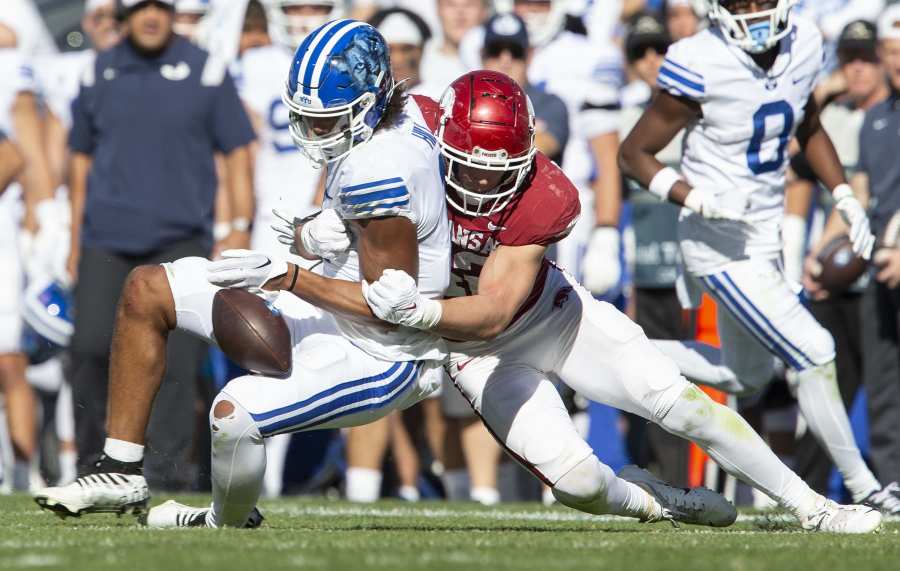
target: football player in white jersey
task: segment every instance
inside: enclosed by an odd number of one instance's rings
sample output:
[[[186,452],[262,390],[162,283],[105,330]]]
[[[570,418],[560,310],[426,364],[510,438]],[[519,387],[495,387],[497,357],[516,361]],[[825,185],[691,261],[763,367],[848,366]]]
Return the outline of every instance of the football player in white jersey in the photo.
[[[734,374],[724,376],[718,388],[737,395],[757,394],[772,378],[773,354],[795,372],[795,389],[801,411],[810,428],[834,461],[856,502],[871,501],[881,486],[864,462],[855,443],[836,383],[834,342],[829,333],[813,318],[784,276],[780,256],[787,145],[795,136],[820,180],[833,192],[837,209],[849,226],[854,252],[868,258],[874,242],[864,210],[848,185],[834,147],[819,121],[819,111],[811,92],[823,66],[822,37],[815,25],[790,13],[794,0],[711,0],[708,4],[711,27],[670,47],[657,80],[661,91],[621,147],[620,161],[625,172],[658,196],[684,206],[678,225],[688,287],[696,295],[700,283],[719,303],[718,323],[724,362]],[[664,166],[654,157],[681,129],[686,129],[680,173]]]
[[[22,185],[14,184],[0,189],[0,262],[4,268],[4,277],[0,282],[0,389],[5,394],[10,436],[16,458],[14,487],[27,490],[30,460],[36,447],[35,399],[25,377],[26,359],[21,346],[22,321],[21,312],[24,271],[28,267],[29,271],[45,270],[53,258],[53,251],[60,238],[60,230],[52,203],[54,185],[42,140],[43,124],[38,104],[37,89],[33,69],[18,47],[19,38],[13,33],[6,33],[6,44],[0,47],[0,128],[21,150],[24,166],[20,179]],[[28,258],[20,259],[20,247],[27,247]],[[24,216],[20,216],[19,199],[24,206]],[[27,235],[27,245],[20,244]]]
[[[274,305],[286,319],[293,340],[293,367],[288,377],[245,376],[232,380],[215,399],[211,413],[213,507],[196,509],[169,502],[149,512],[147,522],[154,526],[241,526],[259,521],[250,517],[260,493],[266,461],[263,438],[282,433],[363,424],[415,403],[436,388],[435,376],[426,373],[445,356],[444,342],[432,334],[409,328],[387,328],[371,314],[362,295],[360,279],[374,280],[385,268],[398,266],[419,277],[418,285],[432,297],[442,295],[449,279],[449,230],[436,141],[426,125],[421,106],[432,102],[406,98],[391,76],[386,43],[373,27],[354,20],[334,20],[315,30],[297,49],[290,68],[283,101],[290,111],[291,135],[304,154],[327,169],[324,211],[298,228],[287,228],[288,235],[302,235],[300,255],[323,260],[322,276],[258,251],[226,251],[219,262],[189,257],[167,265],[140,267],[129,277],[120,302],[112,350],[108,438],[94,474],[84,476],[71,486],[45,489],[34,496],[41,506],[65,514],[117,511],[146,507],[149,495],[141,470],[145,427],[161,380],[166,333],[177,327],[212,341],[212,300],[221,286],[273,291]]]

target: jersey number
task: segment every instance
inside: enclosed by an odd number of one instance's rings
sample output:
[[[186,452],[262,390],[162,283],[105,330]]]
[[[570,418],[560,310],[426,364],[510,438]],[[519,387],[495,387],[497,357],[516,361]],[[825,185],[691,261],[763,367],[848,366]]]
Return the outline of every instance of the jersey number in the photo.
[[[288,112],[287,108],[280,99],[274,99],[269,107],[267,121],[272,132],[272,143],[274,148],[277,153],[285,153],[294,151],[295,147],[292,142],[289,132],[289,125]]]
[[[748,165],[751,171],[758,175],[779,170],[784,164],[786,148],[792,132],[794,121],[794,115],[793,108],[784,100],[763,104],[753,116],[754,131],[747,152]],[[784,119],[779,136],[779,144],[776,157],[763,163],[760,157],[763,143],[766,139],[767,131],[767,118],[780,116]]]

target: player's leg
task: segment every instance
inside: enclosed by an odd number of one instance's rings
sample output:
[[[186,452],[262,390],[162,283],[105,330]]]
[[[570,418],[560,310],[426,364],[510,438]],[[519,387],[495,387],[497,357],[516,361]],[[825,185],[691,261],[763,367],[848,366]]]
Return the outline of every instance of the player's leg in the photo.
[[[578,287],[583,314],[573,340],[558,369],[560,378],[580,393],[593,400],[623,409],[658,423],[668,431],[697,443],[724,469],[734,476],[763,491],[793,513],[806,525],[817,520],[826,509],[835,531],[848,528],[869,531],[880,523],[880,518],[871,514],[839,510],[809,488],[799,477],[783,464],[739,414],[727,407],[716,403],[681,376],[676,365],[659,351],[629,319],[607,304],[597,302]]]
[[[451,377],[494,436],[510,455],[545,483],[553,488],[554,494],[561,503],[578,510],[594,514],[614,514],[655,521],[661,517],[661,508],[654,498],[637,485],[618,478],[609,467],[601,463],[577,432],[555,387],[545,374],[527,365],[501,364],[498,356],[484,356],[463,363],[465,369],[459,370],[458,363],[448,367]]]
[[[358,426],[378,420],[393,411],[404,408],[423,398],[432,388],[421,381],[423,365],[412,362],[386,362],[368,355],[337,333],[329,316],[309,306],[310,316],[293,322],[297,327],[293,369],[288,379],[249,375],[232,380],[217,396],[211,414],[213,505],[206,522],[212,526],[243,526],[261,492],[266,460],[263,439],[274,435],[307,430]]]
[[[390,437],[390,426],[388,418],[383,418],[363,426],[352,427],[347,431],[346,448],[347,468],[345,482],[345,491],[346,499],[354,502],[369,503],[378,500],[381,490],[382,476],[382,466],[388,449]]]
[[[812,432],[826,450],[844,478],[845,484],[858,502],[879,489],[880,485],[866,465],[855,443],[847,414],[837,385],[834,342],[832,336],[816,320],[792,291],[776,262],[746,261],[732,264],[720,272],[700,278],[726,312],[719,324],[736,329],[729,321],[739,324],[743,331],[751,335],[772,354],[780,358],[793,370],[799,407]],[[754,370],[741,361],[741,356],[746,354],[744,347],[723,339],[724,361],[742,379],[754,375]]]

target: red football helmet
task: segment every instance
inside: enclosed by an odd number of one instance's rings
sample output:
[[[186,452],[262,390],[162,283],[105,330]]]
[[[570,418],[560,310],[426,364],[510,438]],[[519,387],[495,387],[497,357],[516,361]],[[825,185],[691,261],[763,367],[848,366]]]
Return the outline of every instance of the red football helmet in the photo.
[[[499,72],[480,70],[465,74],[452,83],[441,98],[441,116],[438,134],[442,154],[446,160],[445,181],[452,191],[447,193],[448,202],[454,208],[468,215],[485,216],[500,211],[507,205],[528,176],[536,150],[534,143],[534,113],[530,101],[522,89],[514,80]]]

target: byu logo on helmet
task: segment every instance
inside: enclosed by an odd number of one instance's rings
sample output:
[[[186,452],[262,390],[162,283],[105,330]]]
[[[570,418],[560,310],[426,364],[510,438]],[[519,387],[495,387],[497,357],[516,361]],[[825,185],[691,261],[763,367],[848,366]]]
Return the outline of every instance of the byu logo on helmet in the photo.
[[[740,12],[741,6],[750,4],[744,0],[707,0],[708,14],[711,22],[717,25],[726,40],[747,52],[756,54],[768,51],[791,32],[791,10],[798,0],[761,0],[756,2],[762,9],[752,12]]]
[[[318,164],[337,160],[346,155],[355,146],[367,141],[383,116],[394,87],[386,42],[374,27],[359,21],[345,19],[330,22],[314,30],[301,44],[295,52],[283,99],[290,112],[290,129],[293,140],[303,153]]]

